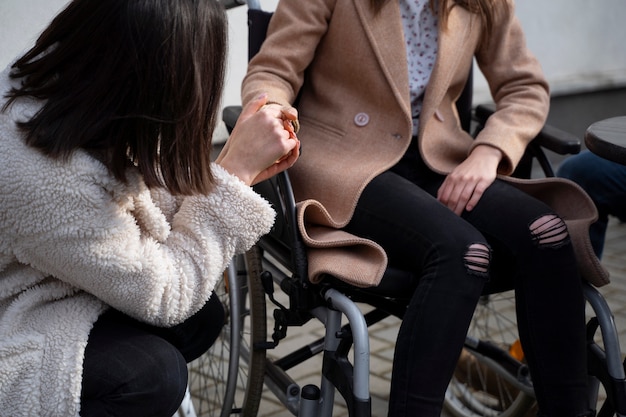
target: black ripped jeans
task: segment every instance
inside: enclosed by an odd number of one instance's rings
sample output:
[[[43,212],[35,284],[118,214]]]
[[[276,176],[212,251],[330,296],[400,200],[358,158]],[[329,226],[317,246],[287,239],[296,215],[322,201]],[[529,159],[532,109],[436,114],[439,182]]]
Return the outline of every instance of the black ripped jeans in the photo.
[[[365,189],[359,201],[353,218],[346,228],[350,233],[375,240],[387,251],[390,265],[414,272],[418,282],[400,328],[394,357],[389,416],[440,416],[445,390],[457,362],[474,309],[481,293],[515,289],[519,333],[532,376],[541,413],[547,416],[576,416],[588,413],[584,299],[572,247],[566,234],[551,236],[533,236],[531,225],[544,218],[561,222],[546,205],[499,179],[487,190],[474,210],[459,217],[436,200],[435,195],[444,178],[429,170],[420,159],[413,145],[401,162],[392,169],[376,177]],[[491,248],[489,272],[485,273],[468,262],[471,246]]]

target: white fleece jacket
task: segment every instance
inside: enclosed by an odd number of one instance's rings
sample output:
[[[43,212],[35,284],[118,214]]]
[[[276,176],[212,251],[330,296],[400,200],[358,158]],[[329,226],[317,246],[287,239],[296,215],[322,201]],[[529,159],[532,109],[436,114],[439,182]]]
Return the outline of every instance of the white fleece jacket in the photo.
[[[56,161],[25,145],[14,123],[37,112],[39,103],[22,99],[0,115],[0,417],[78,416],[80,409],[81,375],[84,351],[90,329],[100,314],[111,306],[149,324],[168,326],[182,322],[201,308],[234,254],[244,251],[271,228],[275,215],[270,205],[237,178],[216,165],[212,167],[217,183],[211,195],[175,199],[165,191],[149,191],[137,171],[129,169],[127,185],[116,181],[99,161],[84,152],[77,152],[66,162]],[[11,82],[5,71],[0,78],[0,96],[4,96]]]

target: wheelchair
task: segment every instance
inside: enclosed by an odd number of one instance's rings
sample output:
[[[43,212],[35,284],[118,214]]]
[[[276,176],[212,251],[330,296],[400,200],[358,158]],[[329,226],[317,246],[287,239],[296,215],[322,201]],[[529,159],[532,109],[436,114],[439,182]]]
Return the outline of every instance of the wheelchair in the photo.
[[[216,291],[227,311],[226,322],[221,336],[210,351],[190,365],[189,398],[181,407],[180,416],[257,416],[262,393],[269,390],[280,405],[298,417],[332,417],[336,393],[340,394],[351,417],[370,417],[372,413],[369,381],[370,373],[369,327],[389,317],[402,317],[414,280],[404,271],[388,269],[380,285],[375,288],[356,288],[329,276],[317,285],[308,280],[306,248],[298,232],[295,204],[288,171],[255,186],[255,190],[271,202],[278,214],[274,229],[245,254],[234,257]],[[512,291],[483,295],[475,312],[457,368],[446,393],[444,406],[449,414],[459,417],[484,416],[525,416],[532,410],[535,403],[531,377],[519,347]],[[610,309],[597,289],[585,282],[584,291],[592,315],[587,326],[589,367],[592,403],[598,403],[598,416],[626,415],[626,379],[617,332]],[[580,140],[551,126],[546,126],[533,141],[514,175],[525,179],[535,175],[534,165],[538,165],[543,176],[554,176],[545,149],[561,155],[579,153]],[[471,73],[465,91],[457,104],[464,128],[476,134],[493,111],[489,106],[471,107]],[[258,51],[272,14],[261,10],[256,1],[248,0],[249,57]],[[307,326],[311,322],[320,322],[322,336],[303,342],[300,346],[284,345],[289,328]],[[321,367],[315,367],[316,382],[306,384],[289,374],[291,370],[313,358],[321,356]],[[224,108],[223,119],[229,130],[233,128],[241,107]]]

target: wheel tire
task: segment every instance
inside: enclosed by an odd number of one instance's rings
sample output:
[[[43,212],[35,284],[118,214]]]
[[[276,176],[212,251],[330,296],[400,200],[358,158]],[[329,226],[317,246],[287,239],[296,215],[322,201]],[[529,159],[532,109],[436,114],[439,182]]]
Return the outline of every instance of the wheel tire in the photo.
[[[250,336],[251,343],[247,350],[248,355],[241,355],[241,359],[246,362],[249,370],[243,412],[243,417],[253,417],[257,415],[263,389],[265,372],[266,350],[262,347],[257,347],[261,343],[266,342],[267,338],[266,300],[260,276],[263,271],[261,249],[255,246],[245,253],[245,261],[249,293],[251,325]]]
[[[238,256],[224,274],[224,278],[216,285],[215,293],[220,299],[226,311],[225,324],[219,337],[209,351],[196,360],[189,364],[189,386],[194,410],[186,416],[192,417],[195,410],[196,417],[225,417],[235,415],[250,417],[256,416],[261,398],[265,365],[265,350],[252,349],[256,341],[266,341],[266,321],[265,296],[258,276],[262,272],[259,249],[255,247],[244,256]]]
[[[481,417],[486,416],[497,417],[519,417],[526,416],[535,405],[535,398],[510,383],[501,375],[502,370],[470,349],[464,349],[461,355],[445,396],[444,407],[451,414],[457,417]],[[507,349],[518,340],[514,295],[512,291],[482,297],[477,307],[468,332],[469,336],[484,341],[489,341]]]

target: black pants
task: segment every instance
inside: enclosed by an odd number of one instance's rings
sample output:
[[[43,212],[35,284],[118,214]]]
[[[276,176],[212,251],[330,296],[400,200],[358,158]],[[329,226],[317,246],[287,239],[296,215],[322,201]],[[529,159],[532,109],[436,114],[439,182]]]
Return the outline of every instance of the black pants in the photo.
[[[474,210],[457,215],[436,200],[435,195],[444,178],[425,167],[414,145],[397,166],[375,178],[365,189],[359,201],[353,218],[346,229],[354,234],[372,239],[386,250],[391,265],[412,271],[419,280],[401,325],[397,341],[393,367],[389,416],[440,416],[445,390],[457,362],[474,309],[482,292],[515,289],[519,333],[532,376],[541,412],[548,416],[573,416],[585,414],[589,409],[587,396],[584,300],[580,278],[569,238],[553,241],[533,235],[531,225],[538,219],[552,216],[559,222],[549,207],[499,179],[487,190]],[[485,263],[476,266],[467,262],[472,245],[490,248],[489,271],[484,270]]]
[[[214,293],[208,302],[200,311],[180,325],[169,328],[154,327],[137,321],[115,310],[109,310],[98,319],[90,333],[85,353],[82,388],[81,417],[126,417],[130,416],[171,417],[177,410],[183,398],[187,384],[187,363],[200,356],[214,343],[224,325],[224,308]]]

